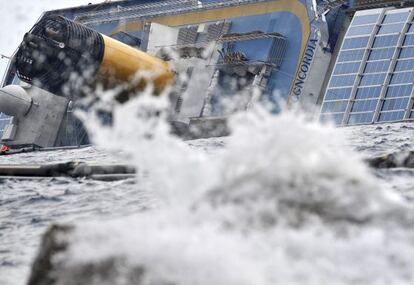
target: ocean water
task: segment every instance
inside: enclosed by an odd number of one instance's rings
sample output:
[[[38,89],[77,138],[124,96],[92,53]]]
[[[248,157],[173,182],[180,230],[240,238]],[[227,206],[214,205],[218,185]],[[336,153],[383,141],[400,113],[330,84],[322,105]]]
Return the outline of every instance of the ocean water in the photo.
[[[163,111],[167,103],[163,100],[144,96],[119,108],[115,113],[115,123],[112,128],[102,127],[90,116],[88,124],[97,146],[81,149],[21,154],[0,157],[0,163],[51,163],[69,161],[114,161],[134,164],[138,169],[137,178],[113,182],[104,182],[85,179],[55,178],[36,180],[0,179],[0,284],[25,284],[43,232],[53,223],[71,223],[77,226],[65,263],[68,267],[116,256],[126,260],[126,269],[143,264],[148,272],[142,284],[255,284],[414,284],[414,250],[414,170],[402,168],[383,170],[371,170],[362,162],[366,158],[392,152],[413,150],[414,124],[400,123],[335,129],[312,122],[294,113],[271,115],[264,109],[254,108],[231,119],[232,137],[184,141],[170,135]],[[122,278],[114,284],[128,284]]]

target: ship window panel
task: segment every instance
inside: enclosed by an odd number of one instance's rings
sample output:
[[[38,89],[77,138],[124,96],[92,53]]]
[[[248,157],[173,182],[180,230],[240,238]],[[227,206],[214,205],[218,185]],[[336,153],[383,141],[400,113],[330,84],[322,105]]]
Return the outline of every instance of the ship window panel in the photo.
[[[356,124],[371,123],[373,118],[373,112],[368,112],[370,113],[365,113],[351,114],[349,118],[348,124]]]
[[[402,47],[399,58],[414,58],[414,48],[412,47],[404,47],[403,49]]]
[[[386,75],[386,73],[381,73],[377,74],[369,74],[363,75],[360,82],[360,86],[380,85],[382,85],[384,82]]]
[[[405,71],[414,70],[414,59],[409,59],[411,60],[398,60],[395,67],[394,71]]]
[[[379,121],[381,122],[392,121],[402,120],[404,117],[405,112],[403,111],[399,111],[395,112],[381,112],[379,117]]]
[[[365,26],[361,26],[353,27],[349,28],[347,33],[346,36],[348,37],[352,36],[369,35],[372,33],[375,26],[376,25],[369,25]]]
[[[363,99],[378,98],[380,95],[382,88],[381,86],[376,86],[378,87],[370,87],[358,88],[356,94],[355,98],[358,99]]]
[[[365,51],[364,49],[356,49],[358,50],[342,51],[341,51],[338,58],[338,62],[344,62],[355,61],[359,61],[363,58]]]
[[[390,84],[396,84],[409,83],[413,83],[414,81],[414,72],[412,71],[410,72],[406,72],[394,73],[391,78]]]
[[[400,35],[389,35],[387,36],[377,36],[374,41],[373,46],[373,48],[388,47],[392,46],[396,46],[398,42],[399,36]]]
[[[392,24],[382,25],[379,30],[378,33],[379,35],[384,34],[388,34],[399,33],[402,31],[405,24],[403,21],[402,23]]]
[[[410,96],[412,91],[412,84],[408,84],[410,85],[403,85],[389,86],[385,97],[388,98],[399,97],[403,97]]]
[[[340,76],[332,76],[331,78],[330,87],[340,87],[353,86],[353,85],[355,81],[356,75],[342,75]]]
[[[409,97],[404,97],[406,98],[389,99],[385,100],[382,107],[382,111],[383,111],[404,110],[407,106],[408,105]]]
[[[327,94],[326,92],[325,100],[336,100],[347,99],[349,98],[352,91],[352,88],[341,88],[337,89],[328,89]]]
[[[371,51],[369,55],[368,60],[376,60],[387,59],[391,59],[393,56],[395,49],[396,48],[385,48],[383,49],[376,49]]]
[[[336,124],[336,125],[340,125],[342,124],[343,116],[344,118],[344,113],[339,113],[337,114],[324,114],[320,115],[320,120],[323,122],[332,122]]]
[[[411,24],[408,30],[408,33],[414,33],[414,23],[411,23]]]
[[[376,73],[388,71],[391,61],[392,60],[384,60],[386,61],[381,61],[367,62],[364,72],[365,73]]]
[[[352,108],[351,112],[360,112],[375,111],[376,107],[378,103],[378,99],[374,100],[358,100],[354,102]]]
[[[352,26],[370,24],[372,24],[377,22],[379,17],[379,14],[372,14],[374,15],[370,15],[356,16],[354,17],[352,22]]]
[[[402,13],[394,13],[385,15],[384,19],[383,20],[383,24],[392,23],[402,22],[406,22],[407,19],[409,15],[409,12],[406,12]]]
[[[326,102],[323,104],[321,112],[324,113],[332,113],[345,112],[348,103],[347,99],[346,101],[334,101]]]
[[[345,39],[344,43],[343,44],[342,49],[354,49],[366,47],[368,43],[369,37],[360,37],[356,38],[351,38]]]
[[[414,110],[412,113],[411,111],[410,118],[413,119],[414,119]]]
[[[0,120],[0,131],[3,131],[5,127],[8,123],[8,122],[4,120]]]
[[[410,35],[406,35],[403,43],[403,46],[410,46],[414,45],[414,34]]]
[[[360,63],[361,62],[355,62],[351,63],[341,63],[336,65],[334,72],[334,74],[348,74],[357,73],[359,69]]]

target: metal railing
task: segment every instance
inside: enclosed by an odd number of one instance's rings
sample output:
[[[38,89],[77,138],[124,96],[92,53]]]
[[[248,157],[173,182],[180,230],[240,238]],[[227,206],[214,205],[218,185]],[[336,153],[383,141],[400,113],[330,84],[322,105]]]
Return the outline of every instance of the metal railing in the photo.
[[[392,0],[355,0],[353,4],[352,10],[370,9],[375,8],[381,8],[389,6],[402,7],[410,6],[414,6],[414,0],[398,0],[400,1]]]
[[[167,14],[172,15],[180,14],[186,12],[192,12],[210,9],[215,9],[235,6],[248,4],[274,1],[276,0],[218,0],[202,4],[197,1],[191,0],[174,0],[170,1],[163,1],[154,3],[140,4],[127,7],[118,6],[118,8],[104,11],[90,12],[83,13],[76,16],[75,20],[84,24],[104,23],[116,21],[120,19],[124,20],[144,18],[154,17]]]

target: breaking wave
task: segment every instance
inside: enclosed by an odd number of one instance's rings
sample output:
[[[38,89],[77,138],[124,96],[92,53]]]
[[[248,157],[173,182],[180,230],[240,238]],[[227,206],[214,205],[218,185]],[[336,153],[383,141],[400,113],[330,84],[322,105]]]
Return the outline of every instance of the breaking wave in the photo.
[[[158,206],[147,212],[117,220],[83,223],[77,227],[69,248],[69,254],[64,261],[65,267],[74,272],[82,265],[104,260],[115,260],[118,265],[108,280],[95,280],[90,284],[126,284],[139,279],[139,284],[175,284],[179,285],[232,284],[268,285],[275,284],[412,284],[414,277],[412,272],[414,248],[414,214],[412,206],[381,182],[364,163],[361,155],[350,149],[342,131],[311,121],[296,113],[286,111],[276,116],[258,105],[229,119],[232,135],[226,139],[212,139],[224,147],[217,148],[211,153],[193,147],[171,134],[167,120],[168,100],[162,96],[156,98],[146,94],[115,108],[113,127],[101,127],[98,119],[88,118],[88,126],[96,143],[105,149],[118,151],[122,145],[122,158],[138,168],[137,179],[157,198]]]

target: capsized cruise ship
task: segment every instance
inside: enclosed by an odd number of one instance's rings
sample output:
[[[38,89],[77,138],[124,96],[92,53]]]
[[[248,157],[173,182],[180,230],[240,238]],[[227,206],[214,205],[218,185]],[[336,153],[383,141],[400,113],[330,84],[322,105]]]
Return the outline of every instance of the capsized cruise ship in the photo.
[[[70,81],[73,73],[87,75],[84,84],[99,82],[111,86],[121,81],[130,81],[136,71],[156,71],[157,75],[153,80],[156,90],[178,81],[178,74],[185,73],[189,78],[172,97],[174,109],[172,120],[188,127],[206,122],[219,124],[231,113],[248,108],[259,90],[261,99],[272,103],[274,112],[278,112],[280,99],[286,101],[288,106],[302,108],[319,116],[321,120],[332,120],[338,125],[369,124],[413,119],[414,43],[413,9],[414,1],[390,1],[242,0],[124,0],[46,12],[25,36],[22,43],[10,61],[0,91],[0,131],[1,143],[12,148],[28,146],[39,147],[75,146],[89,143],[88,135],[81,123],[73,114],[80,91]],[[236,106],[228,109],[224,102],[238,93]],[[178,55],[178,59],[167,55],[172,53]],[[180,60],[179,68],[173,63]]]

